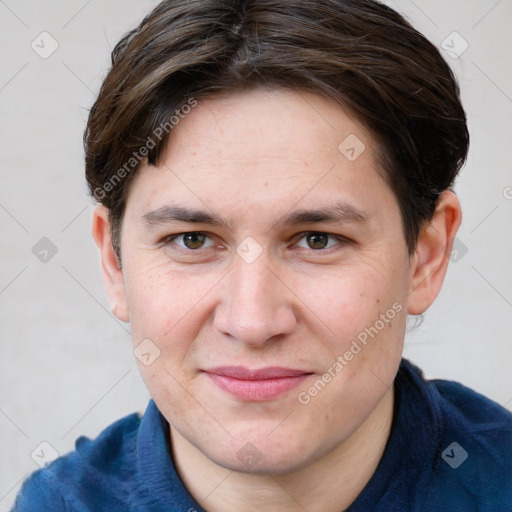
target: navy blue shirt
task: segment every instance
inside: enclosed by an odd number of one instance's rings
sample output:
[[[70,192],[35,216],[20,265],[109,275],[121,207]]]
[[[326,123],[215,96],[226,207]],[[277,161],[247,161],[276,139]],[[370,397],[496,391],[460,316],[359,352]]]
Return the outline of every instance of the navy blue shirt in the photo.
[[[455,382],[440,380],[425,381],[418,367],[403,359],[395,380],[395,406],[392,430],[383,456],[373,476],[347,511],[354,512],[405,512],[409,511],[456,512],[512,512],[512,414],[494,402]],[[24,484],[13,508],[13,512],[38,511],[114,512],[121,511],[154,512],[204,512],[203,508],[193,499],[178,476],[171,454],[168,423],[151,400],[143,417],[133,414],[115,422],[93,440],[82,437],[77,440],[75,451],[59,458],[47,467],[32,474]]]

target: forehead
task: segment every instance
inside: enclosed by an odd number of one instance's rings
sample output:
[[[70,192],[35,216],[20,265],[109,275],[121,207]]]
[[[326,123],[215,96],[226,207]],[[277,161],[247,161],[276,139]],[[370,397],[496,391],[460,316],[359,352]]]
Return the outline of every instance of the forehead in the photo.
[[[252,214],[269,207],[287,209],[294,203],[302,207],[322,207],[340,200],[352,202],[357,209],[371,211],[379,201],[390,201],[392,194],[382,177],[376,157],[375,143],[369,131],[353,116],[334,101],[309,92],[283,89],[259,89],[201,100],[173,129],[167,146],[157,167],[147,166],[140,170],[130,189],[127,205],[135,203],[139,211],[157,208],[177,199],[199,206],[223,210],[243,211]]]
[[[292,165],[299,162],[308,163],[320,153],[324,159],[334,160],[339,154],[339,144],[350,135],[353,141],[359,140],[358,149],[362,149],[362,141],[371,146],[373,142],[369,132],[347,110],[334,101],[307,91],[296,90],[256,88],[249,90],[202,100],[176,127],[169,140],[169,145],[175,158],[191,159],[191,164],[202,165],[197,157],[206,152],[210,158],[216,157],[246,160],[252,158],[262,163],[270,159],[289,161]]]

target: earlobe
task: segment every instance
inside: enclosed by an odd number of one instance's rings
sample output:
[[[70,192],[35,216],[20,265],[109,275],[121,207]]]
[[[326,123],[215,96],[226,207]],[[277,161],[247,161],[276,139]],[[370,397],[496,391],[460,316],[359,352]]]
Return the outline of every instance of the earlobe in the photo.
[[[111,232],[111,228],[107,209],[101,205],[96,207],[93,213],[92,224],[92,235],[97,245],[100,252],[102,275],[105,287],[111,306],[112,311],[115,316],[122,321],[129,322],[129,317],[126,296],[126,291],[123,272],[118,264],[114,248],[112,244]]]
[[[441,289],[450,259],[454,238],[461,223],[462,215],[460,203],[456,195],[450,191],[445,191],[440,195],[433,218],[421,231],[415,252],[411,259],[410,276],[410,286],[408,300],[408,313],[415,315],[422,314],[434,301]]]

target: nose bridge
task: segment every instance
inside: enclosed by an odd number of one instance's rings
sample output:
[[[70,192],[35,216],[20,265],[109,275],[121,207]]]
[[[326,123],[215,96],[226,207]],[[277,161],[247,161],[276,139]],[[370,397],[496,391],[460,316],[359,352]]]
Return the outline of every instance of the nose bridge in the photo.
[[[271,309],[272,295],[272,283],[270,279],[271,273],[264,259],[260,257],[260,261],[248,263],[240,259],[237,263],[234,275],[233,291],[237,301],[241,306],[248,307],[254,306],[253,316],[264,315]]]
[[[286,293],[286,289],[271,270],[266,257],[262,255],[254,261],[248,262],[240,257],[234,264],[227,283],[219,326],[221,330],[245,343],[256,345],[265,343],[268,339],[277,335],[291,332],[295,322],[294,316]]]

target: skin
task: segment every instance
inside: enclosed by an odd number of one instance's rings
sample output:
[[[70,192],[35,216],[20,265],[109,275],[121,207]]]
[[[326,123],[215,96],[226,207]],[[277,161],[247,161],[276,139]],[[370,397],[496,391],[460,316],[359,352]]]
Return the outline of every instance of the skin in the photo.
[[[170,425],[173,455],[182,480],[199,503],[208,511],[260,510],[337,512],[349,506],[370,479],[381,457],[390,432],[393,407],[393,381],[401,359],[407,314],[421,314],[432,304],[442,285],[453,240],[461,220],[460,204],[452,192],[443,192],[431,223],[422,229],[415,254],[408,255],[397,200],[381,174],[372,136],[353,116],[332,101],[304,91],[257,89],[201,101],[175,128],[159,165],[142,167],[130,187],[121,234],[122,269],[116,264],[106,209],[100,205],[94,212],[93,235],[100,249],[105,286],[117,317],[131,324],[135,346],[149,338],[161,352],[150,365],[138,365],[152,397]],[[311,372],[296,388],[270,400],[258,402],[236,398],[216,386],[202,370],[227,365],[257,369],[275,365]],[[297,398],[312,387],[365,329],[371,326],[395,305],[402,309],[305,405]],[[143,216],[166,205],[204,211],[223,220],[221,225],[180,221],[159,222],[149,226]],[[351,218],[332,222],[307,219],[291,226],[283,220],[298,210],[329,209],[342,202],[364,213],[364,221]],[[352,162],[337,147],[351,133],[365,144],[365,150]],[[251,236],[263,252],[253,261],[248,263],[235,250]],[[200,248],[187,248],[184,232],[205,232],[207,238],[192,238]],[[312,239],[306,232],[332,233]],[[326,243],[326,248],[311,248],[312,242]]]

